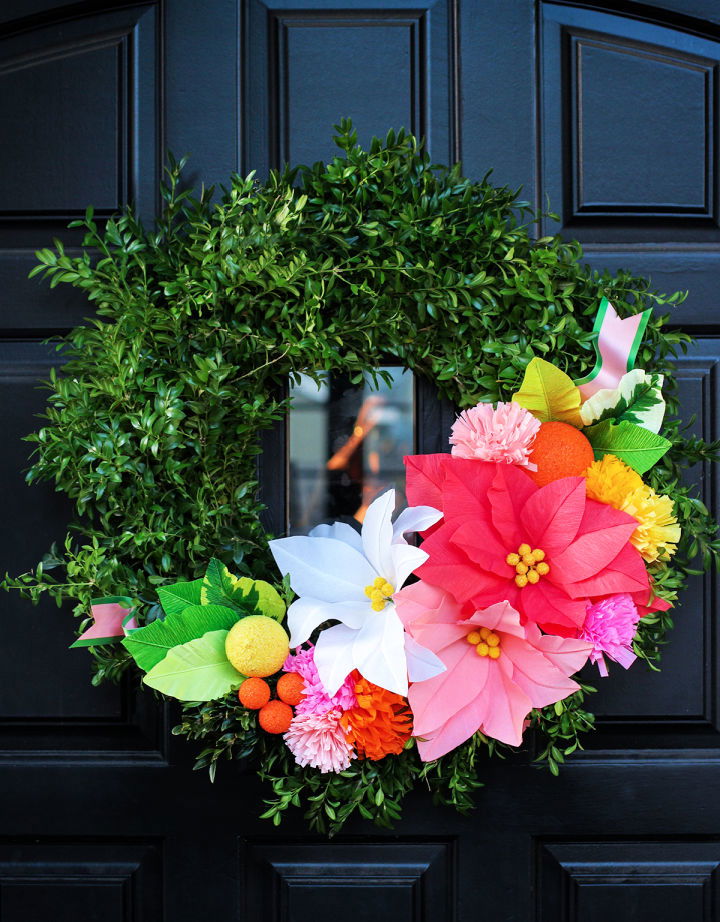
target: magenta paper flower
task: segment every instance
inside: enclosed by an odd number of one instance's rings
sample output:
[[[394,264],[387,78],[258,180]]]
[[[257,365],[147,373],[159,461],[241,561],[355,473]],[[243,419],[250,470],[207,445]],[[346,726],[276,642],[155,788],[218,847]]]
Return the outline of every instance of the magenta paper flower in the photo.
[[[597,664],[601,676],[607,676],[608,672],[603,653],[627,670],[637,658],[632,649],[632,644],[640,617],[637,607],[630,596],[625,593],[608,597],[588,606],[585,622],[578,636],[582,639],[593,644],[593,649],[590,655],[590,661]]]
[[[430,558],[415,571],[424,581],[447,590],[462,607],[466,615],[505,599],[520,613],[522,622],[535,621],[545,632],[574,637],[584,623],[588,601],[601,596],[648,591],[648,575],[641,557],[629,541],[637,525],[636,519],[608,505],[587,499],[584,477],[561,478],[543,487],[536,486],[527,474],[516,466],[464,460],[443,455],[424,455],[407,457],[407,493],[412,503],[431,502],[445,514],[441,524],[422,544]]]
[[[529,453],[541,423],[527,410],[517,403],[506,403],[498,403],[495,410],[491,404],[483,403],[462,412],[452,427],[450,440],[452,455],[459,458],[515,464],[536,472],[537,466],[529,461]]]
[[[487,736],[514,746],[520,745],[526,718],[531,710],[553,704],[580,688],[570,677],[584,665],[593,646],[587,642],[542,634],[535,624],[521,625],[519,613],[506,601],[499,602],[463,620],[459,606],[441,589],[419,582],[404,589],[396,595],[397,611],[406,628],[421,644],[434,651],[446,666],[446,671],[433,678],[410,686],[409,701],[413,714],[413,733],[418,739],[418,750],[423,761],[434,760],[454,749],[479,731]]]
[[[295,714],[324,714],[331,710],[339,709],[343,712],[352,709],[357,706],[357,700],[354,689],[356,680],[350,674],[345,680],[335,695],[329,696],[319,677],[318,670],[314,660],[314,645],[310,644],[307,649],[300,649],[294,654],[289,654],[283,666],[284,672],[296,672],[304,679],[304,691],[302,699],[295,709]]]
[[[346,732],[340,722],[343,713],[338,709],[333,709],[324,714],[296,714],[284,736],[284,740],[299,765],[316,768],[323,772],[339,772],[349,767],[350,761],[356,757],[351,744],[348,742]]]

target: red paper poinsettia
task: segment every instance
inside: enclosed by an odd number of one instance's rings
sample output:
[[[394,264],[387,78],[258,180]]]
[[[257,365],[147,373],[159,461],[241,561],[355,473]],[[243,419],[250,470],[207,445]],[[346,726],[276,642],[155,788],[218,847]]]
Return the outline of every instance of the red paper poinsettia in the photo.
[[[468,614],[505,599],[521,614],[523,622],[534,621],[546,632],[571,637],[584,622],[587,600],[612,594],[648,592],[648,576],[641,557],[628,541],[638,523],[632,517],[608,505],[587,499],[584,477],[563,478],[539,488],[516,466],[453,458],[445,455],[407,457],[407,494],[412,504],[431,504],[443,510],[443,521],[422,545],[430,557],[416,572],[422,579],[449,592]]]

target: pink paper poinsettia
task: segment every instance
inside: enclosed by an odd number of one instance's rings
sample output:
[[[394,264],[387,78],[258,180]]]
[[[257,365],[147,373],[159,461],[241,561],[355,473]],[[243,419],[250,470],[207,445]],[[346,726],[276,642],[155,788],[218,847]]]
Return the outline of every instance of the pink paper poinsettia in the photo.
[[[592,643],[542,634],[535,624],[521,625],[519,613],[505,600],[464,619],[459,605],[443,590],[418,582],[402,590],[396,597],[397,611],[409,633],[421,644],[434,651],[446,666],[446,671],[431,679],[410,686],[409,699],[420,756],[425,762],[436,759],[463,743],[479,730],[487,736],[515,746],[521,743],[525,721],[530,711],[560,701],[580,688],[570,677],[584,665],[593,648]]]
[[[573,637],[584,622],[588,600],[618,593],[648,592],[648,575],[640,555],[628,541],[638,523],[632,517],[608,505],[587,499],[584,477],[563,478],[540,488],[517,466],[465,460],[441,455],[407,457],[407,492],[412,503],[431,502],[444,513],[443,523],[422,544],[429,558],[416,572],[424,581],[447,590],[468,614],[505,599],[528,621],[536,622],[545,632]]]

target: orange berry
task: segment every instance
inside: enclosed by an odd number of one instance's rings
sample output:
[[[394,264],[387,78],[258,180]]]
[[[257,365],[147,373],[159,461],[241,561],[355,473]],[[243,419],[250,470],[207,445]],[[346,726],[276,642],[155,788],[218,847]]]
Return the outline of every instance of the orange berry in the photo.
[[[245,680],[241,685],[238,691],[239,702],[249,709],[258,710],[267,704],[270,699],[270,688],[268,684],[263,678],[252,677]]]
[[[293,712],[291,707],[287,704],[278,700],[271,700],[260,709],[259,714],[259,722],[261,727],[267,732],[273,734],[281,734],[287,731],[293,718]]]
[[[304,692],[304,680],[300,674],[293,672],[289,672],[283,674],[278,681],[276,690],[279,699],[291,706],[298,705],[302,699]]]
[[[559,421],[543,422],[537,433],[529,459],[533,463],[537,465],[538,470],[534,472],[526,471],[538,486],[544,486],[560,478],[583,475],[594,460],[593,448],[585,435],[573,426]]]

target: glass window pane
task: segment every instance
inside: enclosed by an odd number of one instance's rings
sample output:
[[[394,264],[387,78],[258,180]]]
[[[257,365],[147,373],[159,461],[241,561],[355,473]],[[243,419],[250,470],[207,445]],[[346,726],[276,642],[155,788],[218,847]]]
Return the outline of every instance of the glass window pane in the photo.
[[[398,510],[406,506],[403,456],[414,452],[414,389],[412,373],[398,367],[385,367],[392,380],[391,386],[379,379],[377,388],[368,375],[363,386],[350,385],[348,377],[340,374],[326,375],[320,385],[304,374],[299,384],[290,386],[293,402],[289,417],[289,513],[288,534],[303,534],[318,523],[337,520],[362,522],[367,507],[377,495],[392,486],[397,490],[396,506]]]

